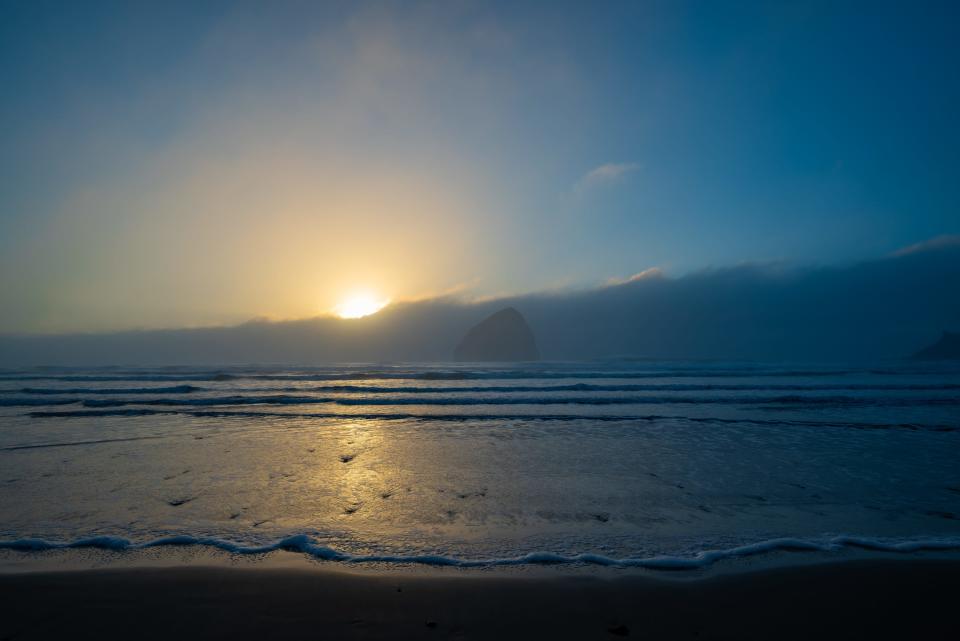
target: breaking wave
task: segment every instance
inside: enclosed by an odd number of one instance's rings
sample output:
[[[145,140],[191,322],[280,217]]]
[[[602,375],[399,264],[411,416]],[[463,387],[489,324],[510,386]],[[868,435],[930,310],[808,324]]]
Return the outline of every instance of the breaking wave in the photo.
[[[131,394],[186,394],[201,391],[211,391],[207,389],[189,385],[179,385],[181,386],[162,387],[118,388],[23,388],[19,390],[7,390],[11,392],[15,392],[32,395],[51,395],[84,394],[116,395]]]
[[[704,568],[723,560],[755,556],[779,551],[836,553],[849,548],[891,553],[913,553],[927,551],[960,551],[960,537],[929,538],[894,541],[867,537],[839,536],[821,541],[797,538],[780,538],[724,549],[702,551],[690,556],[657,556],[641,558],[614,558],[598,554],[565,555],[549,552],[536,552],[513,557],[474,559],[429,554],[417,555],[392,555],[384,554],[354,555],[318,544],[310,536],[302,534],[287,537],[270,544],[258,545],[244,545],[219,538],[178,535],[137,543],[121,537],[99,536],[64,542],[49,541],[41,539],[23,539],[0,541],[0,548],[24,552],[39,552],[67,549],[98,549],[118,552],[177,546],[201,546],[240,555],[259,555],[281,550],[302,553],[319,560],[356,564],[411,564],[437,566],[474,567],[575,564],[614,567],[671,570],[692,570]]]
[[[746,424],[772,426],[822,427],[836,427],[867,430],[874,429],[901,429],[915,431],[955,432],[960,430],[960,426],[948,424],[910,423],[887,423],[829,420],[768,420],[753,418],[696,417],[672,415],[589,415],[567,414],[490,414],[379,412],[375,413],[303,413],[231,410],[156,410],[144,408],[47,411],[35,411],[27,414],[33,418],[133,417],[159,415],[180,415],[201,418],[236,418],[318,420],[399,420],[461,422],[484,421],[629,422],[680,421],[710,424]]]

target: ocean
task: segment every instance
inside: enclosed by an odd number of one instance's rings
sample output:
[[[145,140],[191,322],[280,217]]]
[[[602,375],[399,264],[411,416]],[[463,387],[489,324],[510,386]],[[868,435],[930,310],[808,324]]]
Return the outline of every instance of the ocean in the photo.
[[[470,566],[569,563],[672,568],[701,567],[723,558],[781,549],[827,551],[853,547],[896,551],[960,549],[960,364],[896,362],[861,365],[712,362],[616,361],[503,365],[397,364],[283,367],[40,369],[0,371],[0,548],[31,551],[73,547],[119,550],[167,545],[208,546],[248,555],[283,548],[342,563],[416,563]]]

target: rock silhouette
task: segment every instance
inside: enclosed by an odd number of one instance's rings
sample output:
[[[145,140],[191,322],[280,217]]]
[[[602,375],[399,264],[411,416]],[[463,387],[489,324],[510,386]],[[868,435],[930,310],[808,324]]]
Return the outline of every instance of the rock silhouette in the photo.
[[[475,362],[482,361],[528,361],[539,360],[540,356],[533,333],[523,316],[514,308],[508,307],[491,315],[469,330],[454,352],[454,360],[459,361]]]
[[[944,331],[940,339],[935,343],[921,350],[912,357],[918,360],[960,360],[960,333],[957,333]]]

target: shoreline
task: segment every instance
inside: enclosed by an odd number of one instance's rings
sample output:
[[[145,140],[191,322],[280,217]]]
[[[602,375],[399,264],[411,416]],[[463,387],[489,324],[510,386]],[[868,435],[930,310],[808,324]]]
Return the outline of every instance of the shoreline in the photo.
[[[32,538],[0,541],[0,573],[7,572],[10,565],[25,567],[63,564],[66,570],[100,567],[100,562],[83,562],[83,559],[110,560],[128,566],[154,559],[179,559],[178,564],[196,565],[196,558],[221,566],[226,558],[231,566],[242,559],[277,566],[276,559],[286,559],[279,567],[293,567],[295,559],[322,565],[385,568],[421,567],[428,569],[449,568],[473,570],[550,567],[611,569],[629,571],[704,573],[712,568],[753,563],[780,565],[776,560],[791,559],[788,564],[799,563],[800,559],[821,558],[828,560],[918,556],[960,559],[960,538],[935,536],[896,540],[850,535],[809,538],[786,537],[767,539],[726,548],[707,548],[695,554],[618,558],[595,553],[563,554],[545,551],[503,557],[475,558],[429,553],[399,555],[388,553],[350,553],[328,547],[303,534],[289,536],[264,544],[246,545],[214,537],[172,535],[145,541],[136,541],[117,536],[97,535],[64,542]]]
[[[824,559],[766,567],[741,564],[711,572],[572,571],[555,567],[524,571],[442,568],[425,569],[343,568],[343,564],[303,563],[291,557],[225,566],[198,559],[194,566],[172,557],[168,566],[140,565],[0,573],[0,638],[19,639],[89,638],[358,639],[537,639],[612,639],[621,637],[663,639],[953,638],[959,628],[952,610],[960,584],[960,559],[922,555],[844,559]]]
[[[744,554],[719,554],[715,559],[702,563],[672,563],[676,559],[689,561],[697,557],[662,557],[672,562],[661,564],[616,565],[582,561],[501,563],[469,563],[465,565],[411,561],[332,560],[291,548],[280,548],[254,553],[240,553],[214,546],[190,544],[167,544],[116,548],[96,546],[67,546],[37,550],[0,547],[0,576],[42,573],[64,573],[107,570],[158,570],[184,568],[220,568],[256,571],[270,570],[344,574],[363,576],[484,577],[536,577],[550,579],[572,576],[611,578],[630,576],[666,580],[699,580],[766,570],[785,570],[808,566],[844,564],[850,562],[929,562],[960,563],[960,551],[953,546],[907,549],[848,546],[826,549],[798,547],[768,547]]]

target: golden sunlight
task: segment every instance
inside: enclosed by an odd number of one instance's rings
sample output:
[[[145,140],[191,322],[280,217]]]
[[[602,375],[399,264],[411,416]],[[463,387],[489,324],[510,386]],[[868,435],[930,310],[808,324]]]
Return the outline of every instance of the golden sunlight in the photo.
[[[352,319],[359,318],[371,315],[379,311],[390,302],[386,299],[381,300],[369,295],[356,295],[338,304],[334,309],[335,313],[341,318],[346,319]]]

